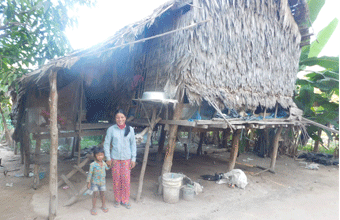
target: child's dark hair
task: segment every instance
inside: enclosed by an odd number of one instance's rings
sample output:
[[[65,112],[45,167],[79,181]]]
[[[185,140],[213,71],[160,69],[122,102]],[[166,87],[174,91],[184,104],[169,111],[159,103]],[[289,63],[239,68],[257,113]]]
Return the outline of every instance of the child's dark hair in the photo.
[[[100,147],[96,147],[96,145],[93,149],[93,155],[96,159],[96,155],[99,153],[104,153],[104,149]]]
[[[126,123],[125,131],[124,136],[125,137],[129,134],[130,130],[130,126]],[[119,109],[114,113],[115,118],[117,114],[120,113],[124,115],[126,118],[126,115],[124,111],[125,110]]]

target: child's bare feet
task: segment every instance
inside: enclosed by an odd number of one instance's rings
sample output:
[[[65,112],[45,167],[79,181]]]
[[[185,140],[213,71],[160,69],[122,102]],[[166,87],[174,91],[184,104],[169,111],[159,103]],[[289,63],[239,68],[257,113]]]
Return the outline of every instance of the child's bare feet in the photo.
[[[96,209],[91,209],[91,215],[97,215],[97,213]]]
[[[109,212],[108,211],[108,208],[106,207],[101,207],[102,211],[105,213]]]

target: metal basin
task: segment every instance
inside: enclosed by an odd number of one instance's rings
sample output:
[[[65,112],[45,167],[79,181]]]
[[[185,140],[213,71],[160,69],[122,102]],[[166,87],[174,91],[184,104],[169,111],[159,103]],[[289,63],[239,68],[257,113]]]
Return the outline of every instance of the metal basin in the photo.
[[[160,92],[151,91],[147,92],[144,92],[142,96],[142,100],[166,100],[167,98],[164,92]]]

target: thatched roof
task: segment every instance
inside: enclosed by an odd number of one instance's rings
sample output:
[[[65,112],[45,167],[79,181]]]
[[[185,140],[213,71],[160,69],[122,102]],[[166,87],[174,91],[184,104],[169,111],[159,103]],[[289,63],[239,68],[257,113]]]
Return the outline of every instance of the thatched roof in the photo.
[[[22,79],[23,84],[48,82],[48,76],[51,71],[62,69],[70,69],[76,64],[80,66],[87,63],[89,59],[98,59],[101,63],[110,62],[120,56],[120,52],[125,49],[125,57],[140,57],[143,52],[146,72],[146,90],[164,90],[169,92],[174,98],[178,98],[179,90],[184,90],[190,102],[199,104],[203,99],[220,107],[226,106],[235,109],[254,109],[259,105],[270,108],[278,103],[285,108],[294,105],[292,99],[300,54],[301,30],[306,34],[308,13],[305,0],[246,0],[242,1],[234,0],[174,0],[166,3],[155,10],[152,15],[136,23],[126,26],[106,41],[89,49],[77,51],[67,56],[52,60],[47,64]],[[122,46],[131,42],[183,27],[210,18],[210,22],[185,30],[179,31],[167,36],[144,42]],[[152,69],[152,62],[158,62],[157,70]],[[289,8],[294,8],[294,16]],[[134,65],[128,61],[126,65]],[[127,47],[130,54],[126,55]]]

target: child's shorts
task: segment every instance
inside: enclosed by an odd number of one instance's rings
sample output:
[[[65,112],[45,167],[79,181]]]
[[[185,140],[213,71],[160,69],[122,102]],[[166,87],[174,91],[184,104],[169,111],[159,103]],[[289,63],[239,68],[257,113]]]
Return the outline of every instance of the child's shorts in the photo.
[[[91,184],[91,186],[90,190],[95,191],[93,192],[98,191],[106,191],[106,185],[102,185],[102,186],[95,184]]]

